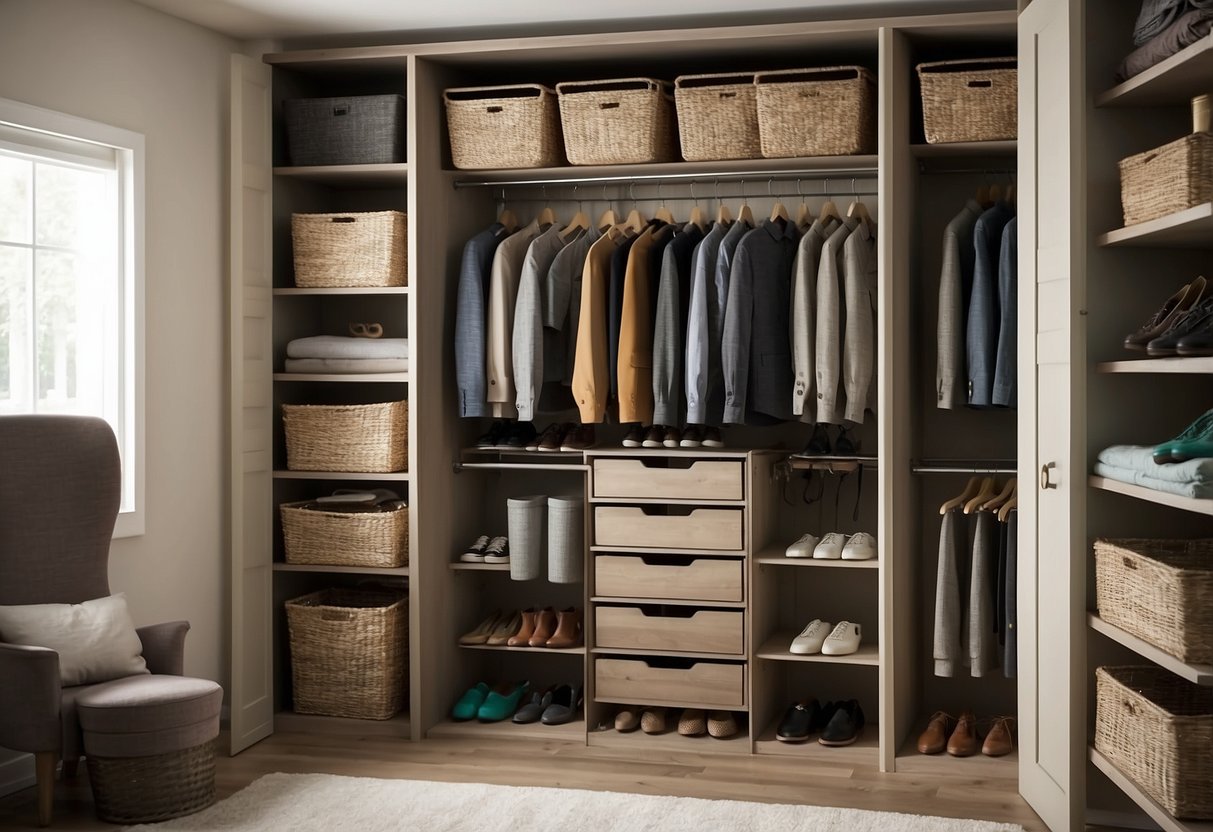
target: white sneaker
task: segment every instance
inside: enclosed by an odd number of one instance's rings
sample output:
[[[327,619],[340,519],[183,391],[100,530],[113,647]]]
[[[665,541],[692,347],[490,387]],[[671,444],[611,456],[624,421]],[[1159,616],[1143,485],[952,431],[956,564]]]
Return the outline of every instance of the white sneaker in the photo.
[[[840,533],[832,532],[825,535],[814,549],[812,557],[815,559],[827,559],[836,560],[841,558],[844,545],[846,540],[846,536]]]
[[[793,558],[812,558],[814,550],[818,546],[819,538],[811,533],[805,533],[793,543],[789,545],[785,551],[786,557]]]
[[[841,553],[841,560],[867,560],[877,558],[876,539],[870,534],[861,532],[853,535],[848,539]]]
[[[857,652],[861,641],[861,628],[859,624],[847,621],[840,621],[822,644],[821,651],[822,655],[848,655]]]
[[[804,655],[815,654],[821,652],[823,644],[831,628],[830,623],[815,618],[792,641],[788,651],[794,654]]]

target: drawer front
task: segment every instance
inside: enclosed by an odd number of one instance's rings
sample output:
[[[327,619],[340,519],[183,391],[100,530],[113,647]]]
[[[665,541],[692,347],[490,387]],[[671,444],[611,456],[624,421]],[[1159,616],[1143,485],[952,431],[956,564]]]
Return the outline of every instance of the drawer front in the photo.
[[[678,464],[678,460],[649,460],[618,458],[595,458],[593,462],[593,496],[607,498],[644,499],[740,500],[744,500],[743,465],[742,461],[695,461],[686,467],[672,467],[656,466],[655,462]]]
[[[744,665],[706,662],[695,662],[686,667],[667,667],[654,665],[641,660],[610,659],[602,658],[595,661],[595,693],[599,698],[641,704],[648,702],[668,702],[707,707],[745,707]]]
[[[661,615],[639,607],[598,607],[595,612],[597,647],[662,651],[715,653],[740,655],[744,653],[744,614],[740,611],[700,610],[686,609],[687,615],[683,617],[666,607]]]
[[[638,555],[598,555],[595,559],[595,594],[599,596],[637,598],[662,598],[676,600],[692,600],[744,602],[743,573],[744,561],[719,558],[687,558],[679,555],[673,560],[660,560],[666,556],[648,558]]]
[[[597,545],[718,550],[743,550],[742,509],[695,509],[685,515],[647,513],[644,508],[624,506],[595,506],[595,541]]]

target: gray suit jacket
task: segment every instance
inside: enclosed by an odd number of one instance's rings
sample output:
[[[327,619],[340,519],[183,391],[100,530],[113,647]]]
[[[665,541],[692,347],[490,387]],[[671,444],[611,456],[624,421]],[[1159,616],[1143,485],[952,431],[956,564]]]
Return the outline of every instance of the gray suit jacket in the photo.
[[[747,411],[786,421],[793,416],[788,392],[792,387],[793,374],[789,339],[790,311],[786,300],[790,295],[791,274],[800,234],[793,221],[768,221],[742,238],[736,250],[731,273],[721,348],[725,393],[724,422],[745,424]]]
[[[456,381],[459,398],[459,415],[463,417],[483,417],[491,415],[486,395],[485,357],[486,301],[490,268],[497,245],[505,238],[505,227],[498,222],[468,240],[464,248],[457,291],[455,334]]]
[[[840,223],[831,217],[824,224],[818,217],[801,239],[793,269],[793,281],[791,301],[792,313],[792,334],[791,341],[795,379],[792,401],[793,415],[802,416],[802,421],[813,423],[816,415],[814,350],[815,346],[815,321],[816,281],[822,247]]]
[[[687,223],[664,249],[656,303],[652,361],[653,365],[654,425],[681,425],[683,413],[683,387],[682,368],[686,344],[685,333],[689,309],[689,288],[693,256],[696,245],[703,239],[703,233],[697,226]]]
[[[844,243],[844,294],[846,306],[846,326],[842,359],[843,386],[846,394],[845,419],[862,424],[866,410],[875,410],[877,389],[875,382],[877,294],[877,264],[875,228],[861,222]]]
[[[1013,218],[1005,227],[1002,235],[998,282],[1000,321],[998,336],[993,394],[993,404],[997,406],[1017,407],[1017,290],[1017,219]]]
[[[519,282],[514,311],[512,334],[512,363],[518,420],[523,421],[533,420],[544,377],[544,345],[545,335],[542,323],[543,292],[548,271],[558,252],[565,247],[565,241],[560,235],[560,226],[552,225],[548,230],[534,239],[527,250]]]
[[[545,360],[543,381],[556,381],[571,387],[581,302],[581,284],[585,261],[590,247],[602,234],[597,228],[592,227],[571,241],[557,254],[547,273],[543,305],[543,325],[554,331],[552,361]]]
[[[995,370],[999,315],[997,294],[998,264],[1003,228],[1015,215],[1008,204],[1001,201],[984,213],[975,225],[973,235],[976,252],[973,282],[966,323],[966,348],[969,388],[968,404],[972,407],[990,407],[993,403],[993,379]]]
[[[845,326],[846,307],[842,300],[841,276],[844,272],[844,244],[859,223],[854,219],[844,218],[842,223],[828,239],[822,248],[817,281],[817,299],[815,345],[816,356],[815,375],[817,402],[816,420],[820,423],[841,424],[843,420],[843,405],[841,397],[842,339]]]
[[[715,297],[715,274],[720,246],[727,232],[725,227],[717,223],[712,227],[694,252],[691,278],[684,372],[687,407],[687,423],[692,424],[707,424],[709,415],[708,400],[711,354],[713,348],[711,316],[719,304]],[[715,344],[716,355],[719,356],[719,340]]]
[[[965,208],[948,223],[943,236],[943,261],[940,278],[937,335],[937,402],[940,409],[952,409],[961,407],[967,399],[967,374],[965,362],[965,318],[971,291],[975,253],[973,238],[973,228],[982,212],[980,205],[974,200],[969,200]]]

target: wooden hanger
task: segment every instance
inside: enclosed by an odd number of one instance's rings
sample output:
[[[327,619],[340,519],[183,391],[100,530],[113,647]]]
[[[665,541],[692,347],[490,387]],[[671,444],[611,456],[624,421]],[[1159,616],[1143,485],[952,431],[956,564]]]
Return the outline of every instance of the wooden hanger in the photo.
[[[566,240],[578,232],[590,229],[590,222],[589,218],[580,208],[574,215],[567,226],[559,232],[560,237]]]
[[[498,222],[505,227],[506,231],[511,234],[518,228],[519,224],[515,215],[509,208],[503,208],[498,217]]]
[[[978,187],[975,197],[977,203],[983,208],[987,208],[991,206],[990,191],[989,186],[984,184]]]
[[[998,520],[1003,523],[1007,522],[1010,512],[1018,508],[1017,491],[1016,487],[1014,495],[1006,502],[998,512]]]
[[[537,220],[538,224],[544,228],[556,224],[557,220],[553,210],[549,206],[545,206],[538,215]]]
[[[989,198],[992,203],[996,203],[1002,200],[1002,191],[1000,186],[995,183],[990,186],[989,191]]]
[[[753,214],[748,202],[744,197],[738,214],[738,221],[742,222],[750,226],[756,225]]]
[[[865,204],[860,199],[855,199],[848,208],[847,217],[855,219],[862,223],[870,229],[872,222],[871,217]]]
[[[638,209],[634,209],[628,215],[621,225],[621,229],[637,234],[641,232],[647,223],[647,221]]]
[[[970,478],[961,494],[943,503],[940,509],[940,514],[945,515],[949,512],[962,506],[971,499],[980,491],[981,479],[975,476]]]
[[[782,202],[776,201],[772,208],[772,210],[769,218],[771,221],[780,220],[786,222],[790,221],[790,217],[786,208]]]
[[[655,211],[654,218],[663,222],[670,224],[675,222],[672,212],[663,204]]]
[[[807,202],[802,201],[799,206],[797,211],[796,224],[799,229],[804,230],[811,226],[814,219],[811,214]]]
[[[827,222],[831,219],[841,221],[842,218],[835,204],[831,199],[827,199],[820,211],[819,218],[823,224]]]
[[[982,481],[979,491],[975,496],[966,503],[964,510],[964,514],[971,514],[986,502],[992,499],[995,495],[996,484],[993,477],[986,477]]]
[[[734,220],[729,209],[723,202],[719,202],[716,218],[716,222],[723,226],[728,226],[732,224]]]
[[[702,231],[706,231],[709,223],[706,216],[698,204],[695,204],[692,208],[690,214],[689,222],[698,227]]]
[[[1006,483],[1001,493],[981,506],[981,510],[986,511],[997,510],[1008,500],[1015,494],[1017,487],[1017,482],[1016,478],[1010,478]]]

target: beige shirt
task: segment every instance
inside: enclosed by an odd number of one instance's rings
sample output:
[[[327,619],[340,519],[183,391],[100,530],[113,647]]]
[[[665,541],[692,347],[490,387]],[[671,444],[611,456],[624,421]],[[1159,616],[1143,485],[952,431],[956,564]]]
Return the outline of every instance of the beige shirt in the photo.
[[[496,250],[491,268],[486,340],[487,399],[496,418],[517,418],[513,377],[512,350],[512,331],[517,292],[527,251],[531,243],[541,230],[536,220],[501,242]]]

